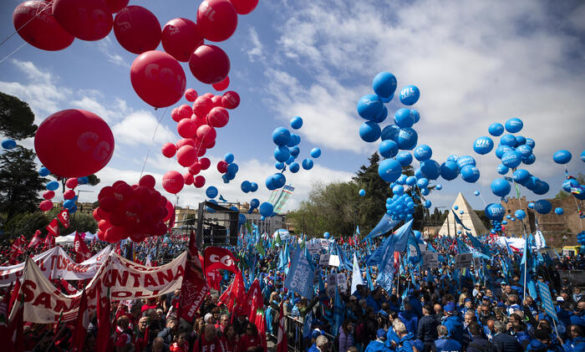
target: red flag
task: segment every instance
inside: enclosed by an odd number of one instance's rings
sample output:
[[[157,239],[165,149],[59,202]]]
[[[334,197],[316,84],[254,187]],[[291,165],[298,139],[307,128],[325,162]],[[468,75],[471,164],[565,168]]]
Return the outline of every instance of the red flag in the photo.
[[[189,322],[193,322],[196,313],[202,304],[205,297],[209,290],[203,271],[196,245],[196,240],[194,232],[191,232],[189,244],[189,250],[181,290],[179,305],[179,316]]]
[[[234,279],[230,285],[219,298],[218,305],[225,304],[228,309],[228,311],[233,312],[232,317],[237,314],[238,315],[249,315],[249,305],[248,307],[243,277],[241,271],[235,274]]]
[[[59,234],[58,220],[57,219],[53,219],[49,225],[47,225],[46,230],[47,228],[48,232],[54,236],[58,236]]]
[[[76,230],[74,241],[74,250],[76,254],[76,262],[80,263],[81,262],[91,257],[91,253],[88,248],[87,246],[77,231]]]
[[[70,223],[69,211],[67,209],[63,209],[58,215],[57,217],[59,221],[64,227],[66,229],[69,227]]]
[[[238,272],[240,270],[236,265],[237,260],[232,253],[232,252],[224,248],[216,247],[207,247],[204,252],[204,261],[205,273],[209,272],[216,269],[222,269],[230,271],[234,273]]]
[[[12,265],[16,263],[16,258],[20,255],[24,253],[24,250],[22,241],[20,237],[15,239],[12,244],[11,249],[9,261]]]
[[[283,302],[281,302],[280,305],[279,317],[277,337],[277,341],[276,352],[284,352],[288,351],[288,341],[286,332],[285,327],[285,317],[283,311]]]
[[[51,248],[55,246],[55,238],[51,233],[47,233],[47,235],[44,241],[43,251]]]
[[[96,350],[100,352],[104,352],[109,350],[110,344],[111,327],[110,314],[110,299],[108,294],[104,297],[102,297],[101,287],[99,285],[97,291],[97,319],[98,331],[96,339]]]
[[[10,298],[8,294],[5,294],[4,297],[0,303],[0,341],[8,341],[10,337],[10,333],[8,324],[9,310],[9,304]],[[8,346],[8,350],[10,350],[10,346]]]
[[[84,346],[87,330],[86,322],[88,322],[87,309],[87,298],[85,288],[82,293],[79,309],[76,320],[75,329],[73,333],[72,350],[74,352],[78,352],[82,351]]]
[[[263,299],[260,286],[258,279],[255,279],[251,285],[248,292],[247,297],[247,303],[250,308],[249,319],[250,322],[254,322],[256,317],[256,310],[263,308]]]
[[[32,248],[36,249],[42,242],[41,238],[40,237],[41,232],[40,230],[36,230],[34,235],[29,244],[27,248],[29,249]]]
[[[78,291],[73,286],[63,279],[61,278],[59,282],[60,282],[61,285],[67,293],[69,295],[73,295],[77,293]]]
[[[7,342],[8,346],[9,345],[8,349],[16,352],[24,352],[24,338],[23,334],[24,318],[24,301],[19,307],[17,312],[13,320],[9,324],[10,338]]]
[[[266,333],[266,323],[264,310],[262,305],[256,310],[255,314],[255,318],[254,323],[258,329],[258,334],[260,338],[263,347],[265,352],[267,350]]]
[[[20,280],[16,280],[16,283],[12,291],[10,299],[8,306],[8,315],[10,315],[10,313],[18,296],[20,290],[20,286],[21,286]]]

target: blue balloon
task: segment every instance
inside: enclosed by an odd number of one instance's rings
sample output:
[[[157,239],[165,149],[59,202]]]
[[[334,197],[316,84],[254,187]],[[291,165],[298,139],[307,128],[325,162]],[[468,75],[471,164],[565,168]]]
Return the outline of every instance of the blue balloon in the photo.
[[[279,146],[284,146],[288,144],[291,138],[291,135],[289,130],[283,127],[278,127],[273,131],[272,136],[272,138],[274,143]]]
[[[459,172],[459,168],[456,162],[451,160],[448,160],[442,164],[440,168],[441,177],[446,180],[449,181],[454,179],[458,176]]]
[[[524,185],[526,181],[530,178],[531,175],[527,170],[523,169],[517,169],[513,174],[514,181],[522,185]]]
[[[528,208],[530,209],[534,209],[535,204],[534,202],[530,202],[529,204],[528,202]]]
[[[555,213],[558,215],[563,215],[564,213],[564,209],[560,207],[556,207],[558,208],[555,208]]]
[[[415,169],[415,170],[414,174],[417,179],[424,178],[425,176],[420,168],[419,168]]]
[[[234,160],[235,159],[234,154],[230,153],[226,153],[224,157],[224,161],[229,164],[231,164]]]
[[[497,168],[497,172],[501,175],[504,175],[508,173],[509,169],[508,167],[502,164],[499,164]]]
[[[382,141],[389,140],[397,141],[400,130],[401,129],[397,126],[393,124],[386,126],[381,132],[381,137]]]
[[[500,144],[506,146],[508,146],[514,148],[516,145],[516,137],[510,134],[505,134],[507,135],[503,135],[500,139]]]
[[[289,159],[290,155],[290,153],[288,147],[284,146],[276,146],[275,150],[274,151],[274,157],[277,161],[281,162],[285,162]]]
[[[40,168],[38,174],[39,172],[39,175],[44,177],[45,176],[51,175],[50,174],[50,170],[49,172],[48,168],[44,167],[44,166]]]
[[[405,151],[402,151],[397,154],[396,159],[400,164],[402,166],[407,166],[411,164],[413,160],[413,158],[411,154],[409,152]]]
[[[415,185],[417,181],[416,177],[412,176],[408,176],[406,179],[405,184],[411,186]]]
[[[525,145],[526,143],[526,138],[523,136],[515,136],[517,145],[519,146],[521,145]],[[533,147],[527,146],[531,148]]]
[[[395,91],[397,86],[397,82],[396,78],[392,73],[386,72],[379,72],[374,78],[372,84],[373,91],[381,98],[389,98],[393,95]]]
[[[325,239],[329,239],[330,237],[330,233],[329,232],[325,232],[323,235]]]
[[[359,192],[359,196],[364,197],[366,195],[366,191],[364,189],[360,189]]]
[[[287,165],[289,165],[295,161],[295,157],[291,155],[287,161],[286,162]]]
[[[310,170],[313,166],[313,161],[310,159],[307,158],[302,161],[302,165],[303,169],[308,170]]]
[[[251,182],[250,188],[250,192],[256,192],[258,189],[258,184],[254,182]]]
[[[476,166],[476,162],[474,158],[471,156],[465,155],[460,157],[459,157],[456,162],[460,170],[465,166],[469,165],[474,166]]]
[[[279,170],[283,170],[285,168],[285,164],[281,162],[276,162],[275,164],[275,168]]]
[[[378,173],[381,178],[386,182],[391,183],[397,180],[400,176],[402,171],[402,167],[400,163],[396,160],[392,159],[385,159],[379,163],[378,169]]]
[[[268,190],[274,190],[278,188],[276,185],[274,175],[269,175],[266,179],[265,181],[265,185]]]
[[[59,182],[57,181],[52,181],[48,183],[47,182],[46,189],[53,191],[57,190],[59,187]]]
[[[442,190],[443,186],[441,184],[437,184],[435,187],[435,190],[440,190],[438,191]]]
[[[419,188],[426,188],[428,186],[429,182],[429,180],[428,179],[423,177],[423,178],[418,179],[416,183]]]
[[[425,144],[423,144],[418,146],[414,149],[413,154],[416,159],[420,161],[424,161],[430,159],[432,155],[432,151],[431,147]]]
[[[481,155],[484,155],[488,153],[492,150],[494,146],[494,142],[493,141],[490,137],[484,136],[476,139],[474,143],[473,148],[475,152]]]
[[[209,186],[206,190],[206,196],[211,199],[215,198],[218,194],[218,189],[214,186]]]
[[[405,87],[400,91],[400,95],[399,97],[402,104],[410,106],[411,105],[415,104],[418,100],[420,96],[420,92],[418,88],[413,85],[409,85]]]
[[[404,185],[408,176],[407,175],[401,174],[401,175],[396,182],[397,184]]]
[[[525,158],[522,158],[522,162],[527,165],[530,165],[534,163],[535,162],[535,158],[534,154],[532,154]]]
[[[432,204],[430,200],[425,200],[424,205],[425,208],[430,208]]]
[[[380,144],[378,150],[381,156],[385,158],[391,158],[397,155],[398,151],[398,147],[397,143],[392,140],[383,140]]]
[[[371,120],[372,122],[381,123],[386,120],[386,119],[388,115],[388,111],[386,107],[384,105],[382,109],[379,113],[373,120]]]
[[[400,150],[410,150],[414,148],[417,144],[418,140],[418,134],[414,129],[410,128],[401,128],[398,135],[397,140],[398,145]]]
[[[494,194],[501,197],[504,197],[510,193],[511,187],[510,183],[505,179],[503,178],[498,178],[491,182],[491,189]]]
[[[508,219],[512,219],[511,215],[506,215],[507,220]]]
[[[268,202],[263,202],[260,206],[259,211],[262,216],[267,217],[271,216],[273,212],[273,208],[274,209],[272,204]]]
[[[525,144],[521,144],[523,145],[519,145],[516,149],[517,152],[520,153],[521,157],[524,158],[529,157],[532,153],[533,151],[531,147]]]
[[[488,130],[489,134],[495,137],[497,137],[503,134],[504,130],[504,126],[500,123],[493,123],[489,126]]]
[[[560,150],[556,152],[555,152],[553,156],[553,159],[555,163],[560,164],[565,164],[571,161],[572,156],[570,152],[566,150]]]
[[[245,215],[240,213],[238,217],[238,224],[241,225],[245,223],[246,221],[247,220]]]
[[[238,164],[234,163],[232,163],[228,165],[227,169],[227,173],[233,175],[234,175],[239,171],[239,167]]]
[[[436,180],[440,175],[440,164],[434,160],[430,159],[421,162],[421,170],[426,177],[431,180]]]
[[[414,109],[410,109],[411,114],[412,118],[413,116],[414,122],[415,123],[419,122],[420,118],[420,115],[418,111]]]
[[[295,116],[290,120],[290,124],[291,128],[295,129],[299,129],[302,127],[303,123],[303,119],[299,116]]]
[[[300,169],[300,165],[296,162],[294,162],[290,164],[289,169],[291,173],[297,173]]]
[[[480,194],[480,192],[476,190],[475,192],[474,190],[474,195],[477,196],[481,195]]]
[[[392,193],[398,196],[400,196],[404,194],[404,187],[401,185],[394,185],[396,186],[392,187]]]
[[[290,135],[290,139],[286,146],[291,147],[297,146],[301,142],[301,138],[299,135],[292,133]]]
[[[505,128],[507,132],[512,133],[518,133],[523,127],[523,121],[518,118],[510,118],[512,119],[508,119],[505,123]]]
[[[543,195],[547,193],[550,189],[549,184],[541,180],[538,180],[533,190],[532,190],[535,194],[539,195]]]
[[[250,209],[252,210],[258,207],[260,204],[259,200],[255,198],[253,198],[250,202]]]
[[[273,185],[275,186],[275,190],[276,189],[283,187],[286,183],[286,176],[282,173],[275,173],[273,176]]]
[[[479,169],[476,167],[471,165],[467,165],[462,168],[461,168],[460,172],[463,180],[469,183],[473,183],[477,181],[479,179],[480,175]]]
[[[454,210],[458,210],[459,208],[456,204],[453,208]]]
[[[525,140],[527,141],[524,143],[534,149],[535,145],[535,141],[531,138],[526,138]]]
[[[371,120],[372,121],[376,119],[383,110],[384,106],[382,100],[378,96],[374,94],[369,94],[371,95],[366,95],[360,98],[357,104],[357,111],[359,115],[363,118],[367,120]]]
[[[520,153],[514,150],[511,150],[504,153],[501,159],[502,163],[503,164],[509,168],[513,169],[520,165],[522,161],[522,157]]]
[[[552,209],[552,204],[547,200],[539,200],[534,203],[534,210],[536,211],[540,214],[548,214]]]
[[[297,146],[293,146],[295,147],[289,148],[289,154],[295,158],[299,155],[300,151],[300,148]]]
[[[88,184],[89,182],[89,180],[87,176],[83,176],[85,177],[80,177],[76,180],[78,180],[78,184],[83,185]]]
[[[581,153],[580,157],[583,162],[585,162],[585,150]]]
[[[410,109],[406,108],[402,108],[398,110],[397,110],[394,116],[394,121],[397,126],[401,128],[406,128],[411,127],[414,123],[414,116],[412,116]]]
[[[506,211],[504,207],[501,204],[497,203],[491,203],[486,206],[486,207],[484,211],[486,215],[490,220],[495,221],[501,221],[504,217]]]
[[[249,181],[246,180],[241,183],[241,190],[245,193],[251,192],[250,191],[251,185]]]
[[[500,159],[503,157],[504,153],[508,152],[506,151],[514,150],[514,148],[508,146],[500,145],[496,148],[495,153],[496,157]]]
[[[321,155],[321,149],[317,147],[316,147],[312,149],[310,153],[311,157],[316,158],[320,157]]]
[[[360,126],[359,130],[359,134],[362,140],[366,142],[374,142],[380,138],[381,134],[381,130],[378,124],[374,122],[370,121],[366,121]]]
[[[516,218],[521,219],[519,220],[523,220],[526,216],[526,214],[524,210],[519,209],[517,210],[516,210],[514,214]]]
[[[16,143],[13,139],[4,139],[1,143],[2,147],[7,150],[10,150],[15,148],[17,144]]]
[[[65,200],[63,204],[63,207],[69,210],[73,207],[75,206],[75,201],[71,199],[67,199],[69,200]]]

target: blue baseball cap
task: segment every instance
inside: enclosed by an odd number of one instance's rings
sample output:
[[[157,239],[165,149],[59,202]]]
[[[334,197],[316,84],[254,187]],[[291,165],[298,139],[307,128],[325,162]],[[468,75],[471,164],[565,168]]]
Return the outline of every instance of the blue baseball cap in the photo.
[[[446,312],[454,312],[456,308],[455,303],[451,302],[450,302],[445,305],[444,310]]]
[[[377,332],[377,337],[380,338],[385,337],[386,335],[386,331],[383,329],[378,329]]]

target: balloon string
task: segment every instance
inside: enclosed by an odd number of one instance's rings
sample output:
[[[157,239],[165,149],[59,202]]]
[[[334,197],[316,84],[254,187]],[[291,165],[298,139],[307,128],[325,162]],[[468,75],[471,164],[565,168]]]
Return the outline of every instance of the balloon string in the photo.
[[[43,12],[52,4],[51,2],[47,2],[45,6],[42,8],[37,10],[37,11],[33,17],[27,21],[21,26],[9,35],[3,40],[0,43],[0,47],[3,45],[12,37],[27,25],[32,21],[35,19]]]
[[[149,158],[150,149],[149,151],[148,149],[143,163],[143,164],[140,175],[139,179],[142,178],[147,161]]]
[[[1,64],[7,59],[20,50],[27,44],[25,41],[24,43],[12,52],[10,53],[0,60],[0,64]]]
[[[161,111],[161,115],[157,120],[157,124],[153,133],[152,140],[153,142],[155,139],[155,137],[158,130],[159,125],[160,127],[161,122],[165,115],[167,110],[168,110],[168,107]]]

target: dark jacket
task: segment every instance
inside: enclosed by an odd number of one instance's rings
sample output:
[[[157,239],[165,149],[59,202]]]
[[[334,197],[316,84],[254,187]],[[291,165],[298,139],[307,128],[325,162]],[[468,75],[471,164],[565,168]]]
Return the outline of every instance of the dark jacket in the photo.
[[[473,336],[468,346],[467,347],[467,352],[491,352],[492,350],[492,344],[486,339],[480,336]]]
[[[424,316],[419,320],[417,332],[417,338],[425,343],[431,343],[438,338],[437,329],[438,324],[437,320],[432,316],[428,315]]]
[[[492,338],[492,343],[496,352],[522,352],[522,347],[514,337],[508,334],[504,333],[498,333]]]

